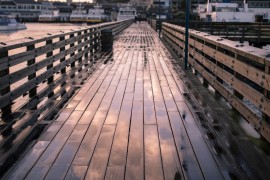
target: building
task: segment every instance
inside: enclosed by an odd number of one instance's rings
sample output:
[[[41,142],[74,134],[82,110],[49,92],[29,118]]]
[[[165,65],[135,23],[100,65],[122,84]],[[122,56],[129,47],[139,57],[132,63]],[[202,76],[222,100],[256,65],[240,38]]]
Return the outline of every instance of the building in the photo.
[[[61,21],[65,21],[65,22],[70,20],[70,16],[72,12],[73,8],[74,7],[66,3],[62,2],[54,2],[53,5],[53,7],[59,10],[59,20]]]
[[[67,4],[71,4],[72,2],[72,0],[66,0]]]
[[[26,21],[35,21],[39,18],[38,17],[42,10],[46,8],[42,3],[34,1],[35,0],[6,0],[4,1],[0,1],[0,11],[8,14],[13,15],[17,17]]]
[[[247,0],[247,1],[249,8],[270,8],[270,1],[268,0]],[[231,0],[229,1],[233,3],[234,2],[235,2],[239,4],[239,7],[243,7],[243,0]]]

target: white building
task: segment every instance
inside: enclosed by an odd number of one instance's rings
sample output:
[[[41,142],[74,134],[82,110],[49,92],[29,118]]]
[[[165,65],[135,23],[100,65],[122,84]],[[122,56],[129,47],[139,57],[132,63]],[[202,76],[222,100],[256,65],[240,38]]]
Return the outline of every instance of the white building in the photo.
[[[21,19],[27,20],[28,21],[32,21],[37,20],[42,10],[46,9],[46,5],[45,7],[42,3],[34,1],[35,0],[3,0],[1,1],[0,2],[0,11],[8,14],[13,15]]]

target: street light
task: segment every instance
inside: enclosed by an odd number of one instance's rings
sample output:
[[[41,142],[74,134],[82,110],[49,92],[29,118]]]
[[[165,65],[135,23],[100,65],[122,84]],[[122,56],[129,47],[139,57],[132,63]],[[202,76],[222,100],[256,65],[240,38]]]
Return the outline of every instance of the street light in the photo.
[[[185,60],[184,58],[185,66],[185,70],[187,70],[188,58],[188,53],[189,41],[188,43],[189,37],[188,39],[189,33],[189,0],[186,0],[186,4],[185,17],[185,58],[184,56]]]

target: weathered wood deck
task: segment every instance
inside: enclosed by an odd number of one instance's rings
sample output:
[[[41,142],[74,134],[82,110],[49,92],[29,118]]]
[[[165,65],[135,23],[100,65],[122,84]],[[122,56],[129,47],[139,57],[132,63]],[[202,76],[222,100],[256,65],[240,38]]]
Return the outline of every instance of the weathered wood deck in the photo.
[[[159,40],[156,33],[146,23],[134,24],[123,32],[115,42],[113,51],[108,62],[99,67],[63,109],[43,134],[25,154],[21,160],[7,174],[6,179],[86,179],[170,179],[224,179],[227,173],[215,159],[211,149],[209,148],[190,108],[184,97],[186,90],[183,82],[175,71],[164,47]],[[225,166],[231,166],[230,161]]]

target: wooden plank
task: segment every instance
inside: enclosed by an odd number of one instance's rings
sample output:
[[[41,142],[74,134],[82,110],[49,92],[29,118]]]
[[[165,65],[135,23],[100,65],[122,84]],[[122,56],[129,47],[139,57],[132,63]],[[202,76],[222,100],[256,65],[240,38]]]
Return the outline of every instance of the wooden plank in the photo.
[[[72,120],[76,118],[79,119],[82,114],[82,112],[80,111],[74,111],[68,119],[67,121],[69,121],[70,118],[72,123],[68,123],[63,125],[60,130],[51,142],[47,148],[40,157],[36,164],[35,165],[32,169],[29,174],[35,174],[35,173],[36,167],[42,166],[40,167],[45,169],[44,170],[39,172],[46,173],[48,172],[44,172],[50,169],[46,167],[52,165],[67,140],[72,132],[75,126],[75,122]]]
[[[98,109],[102,111],[108,111],[109,108],[115,93],[117,87],[115,86],[110,86],[107,90],[107,91]]]
[[[167,79],[170,89],[175,101],[182,101],[184,100],[183,96],[181,92],[178,88],[176,81],[177,80],[178,82],[179,78],[175,80],[173,76],[167,76]],[[172,68],[171,71],[174,71]]]
[[[154,101],[163,101],[163,98],[161,88],[159,82],[158,76],[156,71],[151,71],[150,74],[151,72],[151,77],[152,87],[153,91]]]
[[[144,69],[143,56],[142,51],[139,51],[138,56],[138,60],[137,71],[142,71]]]
[[[128,150],[126,168],[125,179],[129,179],[136,180],[134,179],[140,180],[144,178],[144,154],[143,133],[143,101],[133,101],[132,115],[131,120]]]
[[[88,91],[85,95],[83,99],[80,102],[76,108],[76,110],[85,110],[90,102],[91,102],[92,98],[96,95],[95,94],[99,88],[102,83],[102,80],[96,80],[96,81],[93,85]]]
[[[163,166],[164,175],[165,179],[174,179],[179,176],[183,178],[183,175],[180,162],[179,159],[176,148],[173,135],[168,116],[168,110],[163,101],[157,101],[159,102],[155,102],[155,108],[157,119],[158,129],[158,133],[160,144],[161,153]]]
[[[111,146],[115,129],[115,125],[104,125],[99,139],[96,146],[95,151],[91,160],[85,179],[90,179],[88,180],[95,179],[104,179],[107,165],[110,153]]]
[[[223,177],[218,165],[213,156],[205,141],[201,132],[195,121],[193,116],[185,102],[177,102],[177,106],[181,115],[185,114],[185,119],[183,122],[185,127],[191,143],[197,158],[200,165],[205,178],[208,179],[214,178],[215,179],[223,179]]]
[[[49,144],[49,142],[45,141],[38,141],[34,146],[12,170],[8,175],[6,178],[7,179],[24,179],[28,173],[34,165],[40,156],[42,154]]]
[[[47,173],[50,168],[50,166],[48,165],[37,165],[36,167],[35,165],[25,179],[27,180],[40,179],[44,179]]]
[[[119,84],[114,95],[108,114],[106,118],[105,124],[116,124],[117,122],[118,117],[122,102],[122,100],[124,96],[124,92],[125,90],[126,84]]]
[[[135,51],[133,54],[131,65],[129,74],[128,79],[127,86],[125,92],[134,92],[135,81],[136,77],[136,73],[138,58],[138,51]]]
[[[102,128],[104,122],[106,117],[106,112],[102,111],[97,111],[90,126],[87,131],[79,148],[72,163],[74,165],[83,166],[87,166],[89,163],[93,153]]]
[[[65,175],[65,180],[83,180],[87,170],[88,166],[71,166],[66,176]]]
[[[163,172],[162,162],[161,158],[159,140],[158,138],[157,125],[144,125],[144,140],[145,160],[145,178],[146,180],[151,179],[159,180],[160,179],[164,179]]]
[[[143,71],[137,71],[136,76],[135,84],[134,95],[134,101],[141,101],[139,100],[143,101],[144,97],[143,99],[144,90],[143,75]]]
[[[107,169],[106,173],[105,180],[124,180],[125,166],[109,166]]]
[[[168,112],[169,117],[175,142],[180,159],[182,165],[184,170],[183,172],[186,179],[203,179],[204,177],[197,159],[195,154],[193,150],[184,126],[180,115],[179,112]]]
[[[162,92],[166,106],[167,111],[178,111],[177,107],[175,103],[174,98],[171,92],[169,87],[164,86],[160,87],[162,88]]]
[[[156,124],[156,117],[154,108],[154,104],[153,97],[151,81],[149,80],[145,80],[144,83],[144,124]]]
[[[99,89],[98,92],[106,93],[106,92],[110,85],[110,83],[113,77],[113,75],[107,75]]]
[[[55,179],[64,179],[65,176],[67,171],[68,171],[69,166],[67,165],[53,165],[49,168],[51,168],[50,170],[44,179],[48,180]]]
[[[125,166],[126,162],[127,149],[128,145],[129,132],[131,115],[132,109],[133,93],[126,93],[124,97],[119,116],[117,123],[116,129],[115,133],[112,147],[109,161],[108,166]]]
[[[95,74],[93,75],[92,76],[84,85],[80,90],[73,98],[73,100],[79,100],[79,101],[83,99],[83,98],[95,82],[99,75],[102,71],[98,70],[100,71],[95,71]]]
[[[70,136],[67,141],[68,142],[81,142],[85,133],[87,130],[89,126],[87,125],[89,124],[84,125],[86,124],[77,124]]]
[[[39,141],[52,141],[54,137],[55,137],[59,130],[62,126],[64,122],[58,122],[56,121],[52,123],[45,132],[44,131],[39,139]]]
[[[58,156],[51,168],[46,177],[48,179],[63,179],[65,176],[78,149],[85,133],[88,127],[87,125],[77,125],[66,143],[61,151]]]

